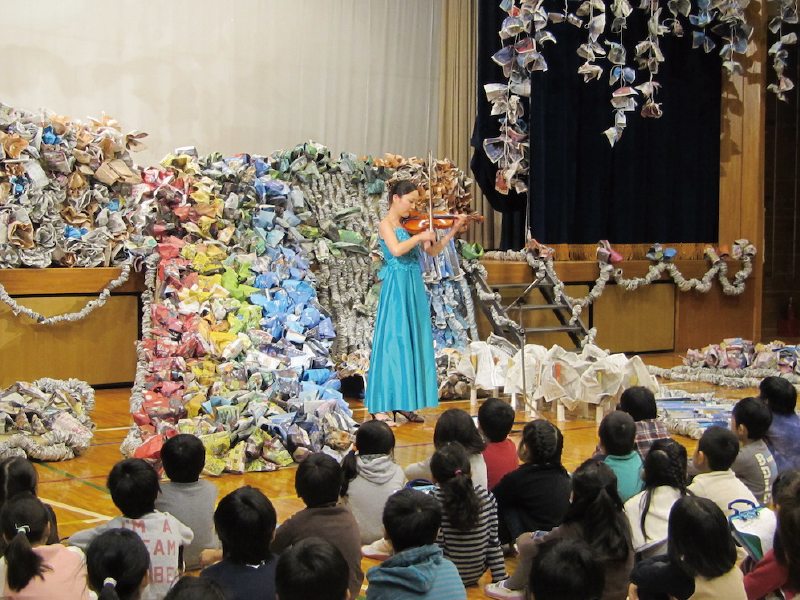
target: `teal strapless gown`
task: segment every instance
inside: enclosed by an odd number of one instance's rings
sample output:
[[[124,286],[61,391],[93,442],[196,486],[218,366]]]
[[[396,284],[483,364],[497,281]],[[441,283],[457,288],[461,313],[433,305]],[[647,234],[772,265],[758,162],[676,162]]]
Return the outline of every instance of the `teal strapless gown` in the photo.
[[[380,238],[386,264],[379,273],[382,283],[374,333],[365,399],[365,405],[371,414],[395,410],[414,410],[438,406],[438,387],[434,355],[429,304],[419,264],[419,246],[401,256],[394,257]],[[410,234],[399,227],[396,231],[398,242],[410,239]]]

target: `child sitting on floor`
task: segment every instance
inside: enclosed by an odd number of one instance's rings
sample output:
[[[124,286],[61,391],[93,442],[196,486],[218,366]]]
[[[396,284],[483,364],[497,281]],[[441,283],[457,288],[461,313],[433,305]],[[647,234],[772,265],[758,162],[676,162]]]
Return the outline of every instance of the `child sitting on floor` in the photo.
[[[519,465],[516,445],[507,437],[512,429],[516,414],[509,404],[498,398],[489,398],[481,404],[478,413],[478,424],[480,432],[486,437],[488,443],[482,454],[486,463],[488,487],[489,491],[508,473],[516,469]]]
[[[694,495],[710,499],[722,510],[726,517],[733,515],[733,509],[729,507],[729,503],[736,500],[748,500],[757,506],[759,503],[751,492],[736,476],[731,469],[739,451],[739,442],[734,433],[728,429],[720,426],[711,426],[703,433],[693,457],[693,463],[699,473],[687,488]]]
[[[742,562],[741,568],[745,572],[744,585],[748,600],[756,600],[779,590],[785,600],[791,600],[797,597],[800,586],[800,547],[797,542],[800,538],[800,471],[788,468],[775,479],[772,491],[772,508],[777,514],[777,526],[773,540],[773,547],[754,566],[749,558]]]
[[[661,439],[653,443],[644,461],[643,475],[644,491],[625,502],[625,512],[631,528],[633,550],[644,558],[666,553],[667,543],[669,514],[674,503],[680,498],[686,495],[687,455],[686,448],[673,439]]]
[[[435,543],[442,520],[442,511],[439,502],[429,494],[406,488],[391,496],[387,501],[384,509],[383,522],[386,535],[394,550],[394,555],[378,566],[371,568],[367,573],[368,586],[366,600],[466,600],[466,591],[455,565],[443,555],[441,548]]]
[[[151,561],[149,583],[142,596],[143,600],[157,600],[164,597],[175,579],[179,578],[181,570],[180,548],[192,542],[193,532],[173,516],[156,510],[155,503],[159,490],[158,476],[152,466],[143,459],[129,458],[119,462],[112,468],[107,480],[107,486],[115,505],[124,515],[94,528],[77,532],[68,539],[70,544],[85,549],[96,536],[110,529],[119,528],[129,529],[139,534],[147,546]]]
[[[301,541],[284,551],[278,560],[276,572],[276,587],[280,600],[351,600],[348,588],[348,565],[338,548],[326,540],[314,536]]]
[[[258,489],[248,486],[244,486],[230,493],[221,500],[214,514],[214,523],[222,544],[223,560],[202,570],[201,577],[213,579],[221,586],[229,600],[247,600],[257,597],[264,600],[275,600],[275,571],[277,558],[270,553],[270,543],[274,537],[277,520],[276,512],[270,500]]]
[[[570,479],[561,462],[563,437],[559,429],[548,421],[539,418],[525,425],[519,447],[519,456],[523,463],[520,467],[503,477],[494,488],[492,492],[498,504],[499,536],[501,544],[512,544],[522,533],[532,531],[548,531],[561,524],[569,507]]]
[[[727,519],[717,505],[709,499],[685,495],[674,504],[669,519],[669,546],[667,555],[646,559],[636,564],[630,574],[631,588],[629,592],[629,600],[655,600],[668,597],[677,600],[687,600],[691,598],[710,600],[746,600],[741,571],[735,566],[737,555],[735,545]]]
[[[491,570],[492,581],[497,582],[507,577],[503,556],[498,537],[497,504],[491,492],[480,486],[473,486],[470,474],[470,465],[463,447],[455,441],[436,450],[430,462],[434,482],[438,485],[433,494],[442,503],[443,515],[441,529],[436,541],[443,551],[445,556],[454,563],[465,586],[475,585],[487,569]]]
[[[371,544],[382,537],[382,512],[386,499],[392,494],[402,488],[405,478],[403,471],[394,461],[392,456],[395,444],[394,434],[386,423],[378,420],[364,422],[356,432],[354,449],[346,455],[342,464],[343,478],[340,494],[344,503],[352,510],[358,524],[362,544]]]
[[[213,517],[218,491],[214,483],[199,478],[205,464],[205,449],[199,438],[190,434],[180,434],[171,438],[162,446],[161,457],[165,472],[170,481],[161,483],[159,496],[156,500],[155,508],[162,512],[171,514],[192,530],[194,537],[191,543],[185,547],[183,557],[186,569],[194,569],[200,567],[200,557],[203,550],[220,548],[220,543],[214,531]]]
[[[0,460],[0,510],[5,503],[19,493],[27,492],[37,496],[38,472],[32,463],[24,457],[13,456]],[[55,513],[50,504],[44,504],[49,516],[50,531],[46,544],[55,544],[60,541]],[[0,555],[8,543],[0,535]]]
[[[767,406],[757,398],[749,397],[739,401],[732,409],[731,428],[738,438],[740,447],[738,454],[731,468],[734,473],[748,488],[763,506],[769,506],[772,486],[777,474],[777,467],[771,453],[764,440],[772,421],[772,416]]]
[[[665,424],[657,418],[657,406],[653,392],[642,386],[634,386],[623,391],[620,400],[619,409],[631,415],[636,425],[635,447],[643,461],[653,442],[658,439],[667,439],[671,437]]]
[[[518,538],[519,558],[517,568],[510,578],[502,582],[487,585],[484,590],[487,596],[500,599],[522,598],[525,585],[529,582],[533,561],[544,542],[555,539],[580,539],[589,545],[594,556],[601,562],[604,574],[604,587],[601,600],[626,600],[629,583],[628,576],[634,561],[630,538],[630,527],[617,492],[616,476],[609,466],[596,459],[588,459],[573,473],[571,502],[563,524],[544,535],[539,532],[526,533]]]
[[[767,445],[772,453],[779,473],[788,468],[800,469],[800,418],[795,411],[797,398],[797,391],[790,381],[781,377],[771,376],[764,379],[759,386],[759,398],[765,401],[773,416],[772,422],[765,439]]]
[[[87,581],[90,588],[97,593],[98,600],[138,600],[147,585],[150,566],[150,556],[146,547],[140,536],[131,530],[121,529],[111,529],[95,537],[89,545],[86,552]]]
[[[643,464],[642,459],[635,449],[635,441],[636,429],[634,420],[630,415],[622,411],[613,411],[606,415],[601,422],[598,432],[601,452],[605,455],[604,462],[613,470],[617,477],[619,494],[623,503],[644,489],[641,474]]]
[[[482,452],[486,447],[486,443],[469,415],[465,410],[452,408],[447,410],[440,415],[434,429],[433,441],[434,447],[438,448],[449,442],[458,442],[464,447],[468,454],[473,476],[473,483],[488,489],[488,482],[486,464],[483,457]],[[416,479],[431,480],[430,464],[431,456],[423,461],[409,465],[404,469],[406,477],[409,481]]]
[[[5,504],[0,512],[0,530],[8,543],[0,563],[0,580],[4,587],[2,598],[57,598],[65,600],[89,600],[89,593],[86,583],[86,569],[84,553],[75,548],[68,548],[59,544],[46,545],[50,526],[48,513],[42,502],[32,494],[25,492],[15,496]]]
[[[358,525],[350,509],[342,504],[337,504],[342,480],[342,469],[335,459],[323,453],[315,453],[307,456],[297,468],[295,479],[296,494],[305,502],[306,508],[293,515],[279,527],[271,545],[271,550],[279,554],[287,548],[303,539],[310,537],[319,537],[332,543],[340,550],[349,566],[349,590],[352,598],[357,598],[364,577],[361,567],[361,549]]]

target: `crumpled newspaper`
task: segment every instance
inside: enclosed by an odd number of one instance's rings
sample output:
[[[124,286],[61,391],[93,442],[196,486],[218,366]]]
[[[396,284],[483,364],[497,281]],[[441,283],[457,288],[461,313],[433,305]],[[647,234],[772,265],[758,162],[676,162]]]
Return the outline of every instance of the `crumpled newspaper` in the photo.
[[[45,110],[31,112],[0,104],[0,243],[0,268],[65,266],[90,267],[118,265],[128,261],[126,246],[132,236],[138,235],[150,225],[154,217],[153,200],[143,199],[137,188],[141,181],[139,169],[133,163],[130,153],[145,148],[141,140],[147,134],[135,131],[123,135],[117,122],[106,115],[85,123]]]
[[[0,458],[15,456],[24,456],[30,459],[49,461],[67,460],[83,454],[88,448],[93,437],[94,423],[88,418],[94,403],[94,392],[86,383],[75,380],[64,381],[48,379],[42,379],[33,383],[17,382],[0,391]]]

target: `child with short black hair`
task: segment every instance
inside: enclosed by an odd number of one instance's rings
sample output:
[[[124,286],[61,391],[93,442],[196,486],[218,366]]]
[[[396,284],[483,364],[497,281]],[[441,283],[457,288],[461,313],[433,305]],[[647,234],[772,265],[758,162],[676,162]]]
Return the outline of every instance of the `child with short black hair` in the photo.
[[[741,571],[735,566],[737,553],[728,522],[723,513],[715,503],[708,499],[695,496],[686,496],[679,499],[672,508],[669,519],[669,548],[667,556],[654,557],[637,563],[631,572],[630,600],[653,600],[667,596],[680,600],[692,598],[702,598],[710,600],[742,600],[746,598]]]
[[[583,540],[573,539],[555,539],[543,543],[533,561],[528,588],[528,600],[593,600],[600,597],[603,591],[605,580],[602,564],[595,558],[590,547]]]
[[[486,464],[488,489],[490,490],[508,473],[516,469],[519,465],[516,445],[508,437],[513,427],[515,419],[515,412],[508,403],[498,398],[488,398],[481,405],[478,411],[478,428],[488,441],[486,448],[482,452],[483,457]]]
[[[309,537],[295,544],[284,551],[278,560],[276,572],[276,588],[280,600],[347,600],[351,598],[348,586],[348,563],[338,548],[326,540],[316,537]]]
[[[770,504],[772,486],[777,474],[777,467],[771,453],[764,440],[772,421],[772,416],[766,404],[757,398],[748,397],[739,401],[732,409],[731,428],[738,438],[740,447],[739,452],[731,468],[734,473],[748,488],[764,507]]]
[[[523,465],[506,475],[492,490],[498,504],[499,536],[501,544],[512,544],[521,533],[533,531],[548,531],[561,524],[568,510],[571,487],[569,476],[561,463],[563,437],[558,427],[543,419],[538,419],[525,424],[518,452]]]
[[[335,459],[323,453],[314,453],[307,456],[297,468],[295,479],[296,494],[305,502],[306,508],[293,515],[279,527],[271,546],[273,552],[280,553],[290,546],[308,537],[320,537],[334,544],[341,552],[349,566],[349,588],[351,597],[357,598],[364,576],[361,567],[361,548],[358,524],[349,508],[341,504],[337,504],[342,480],[342,469]]]
[[[772,422],[765,438],[766,443],[772,453],[779,473],[788,468],[800,469],[800,419],[795,411],[797,399],[797,390],[791,382],[781,377],[771,376],[764,379],[759,386],[759,398],[765,401],[773,416]]]
[[[729,503],[735,500],[749,500],[755,505],[759,504],[755,497],[750,491],[736,476],[731,469],[739,451],[739,443],[735,434],[727,428],[720,426],[711,426],[703,433],[693,457],[693,463],[699,473],[687,488],[692,494],[709,499],[718,505],[726,517],[733,514],[733,509],[728,507]]]
[[[123,515],[97,527],[77,532],[68,539],[70,544],[85,549],[96,536],[110,529],[119,528],[129,529],[139,534],[147,546],[151,561],[149,583],[142,596],[143,600],[157,600],[164,597],[175,579],[179,578],[181,571],[180,548],[192,542],[193,532],[172,515],[155,510],[155,504],[159,491],[158,475],[146,460],[135,458],[128,458],[117,463],[111,470],[107,480],[107,485],[114,503]]]
[[[382,537],[382,526],[381,522],[383,507],[387,498],[402,487],[405,481],[405,476],[401,467],[394,462],[393,455],[395,437],[390,427],[384,422],[377,420],[371,420],[360,425],[356,432],[354,448],[345,457],[342,464],[343,480],[340,493],[342,500],[352,511],[358,524],[362,544],[371,544]]]
[[[623,391],[620,398],[619,409],[631,415],[636,425],[635,447],[643,460],[654,440],[671,438],[669,432],[665,424],[657,418],[657,406],[653,392],[644,386],[633,386]]]
[[[442,510],[438,500],[427,494],[407,487],[389,497],[384,508],[383,523],[387,538],[393,547],[395,554],[380,565],[372,568],[367,573],[368,586],[366,600],[466,600],[466,591],[455,565],[443,555],[442,550],[435,543],[442,520]]]
[[[28,491],[13,496],[0,510],[0,530],[8,543],[0,563],[0,582],[3,587],[2,598],[57,598],[67,600],[89,600],[89,595],[86,580],[86,567],[84,554],[76,548],[68,548],[60,544],[46,545],[50,526],[48,513],[42,502]]]
[[[443,509],[443,519],[437,542],[444,552],[444,556],[454,563],[465,586],[475,585],[488,568],[494,583],[507,578],[502,551],[498,537],[498,522],[496,501],[491,493],[481,486],[473,486],[470,473],[470,466],[465,450],[455,441],[437,449],[432,458],[431,465],[433,480],[437,485],[433,495],[441,502]]]
[[[613,411],[606,415],[601,421],[598,432],[601,452],[605,455],[604,461],[616,474],[618,482],[618,492],[623,503],[643,490],[643,482],[641,476],[643,461],[635,447],[636,426],[634,420],[629,414],[622,411]]]
[[[275,573],[277,558],[270,552],[270,544],[275,534],[277,519],[276,512],[270,500],[258,489],[248,486],[244,486],[230,493],[221,500],[214,514],[214,524],[222,544],[223,560],[202,570],[201,576],[210,578],[217,582],[225,592],[229,600],[249,600],[256,597],[271,600],[275,599]]]
[[[98,600],[139,600],[147,584],[150,566],[150,555],[144,543],[138,534],[130,530],[118,528],[108,530],[95,537],[88,546],[86,553],[87,581],[90,588],[97,593]]]
[[[184,548],[183,560],[187,569],[194,569],[201,566],[201,553],[207,549],[220,549],[220,543],[214,531],[213,517],[218,491],[216,485],[209,481],[200,479],[200,475],[205,465],[205,448],[199,438],[190,434],[178,434],[166,441],[161,450],[161,459],[166,474],[170,481],[161,483],[159,495],[154,506],[159,511],[171,514],[192,530],[194,537],[191,543]]]

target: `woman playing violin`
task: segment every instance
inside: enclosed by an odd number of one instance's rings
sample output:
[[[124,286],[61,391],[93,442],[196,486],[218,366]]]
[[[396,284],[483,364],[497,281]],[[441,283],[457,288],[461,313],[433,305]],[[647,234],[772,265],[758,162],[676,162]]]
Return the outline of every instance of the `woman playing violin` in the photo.
[[[379,239],[386,263],[378,275],[383,280],[378,306],[365,399],[365,405],[374,418],[394,425],[387,412],[399,413],[411,422],[423,422],[423,418],[414,411],[438,405],[438,385],[434,357],[429,304],[418,260],[419,245],[430,256],[438,255],[468,220],[465,215],[456,215],[453,228],[437,241],[435,232],[428,229],[412,236],[403,228],[402,219],[410,214],[418,195],[415,185],[410,180],[398,180],[389,189],[389,213],[379,224]]]

